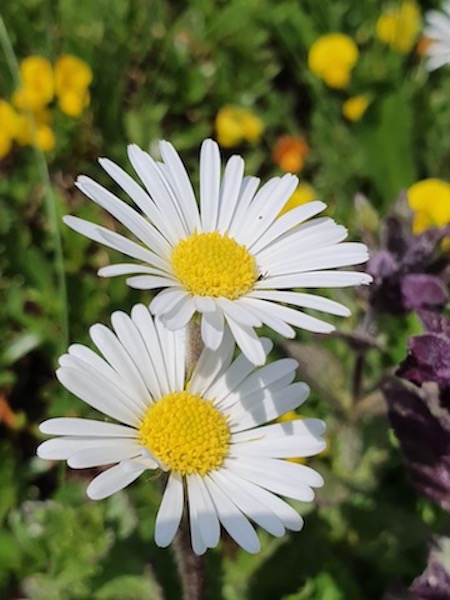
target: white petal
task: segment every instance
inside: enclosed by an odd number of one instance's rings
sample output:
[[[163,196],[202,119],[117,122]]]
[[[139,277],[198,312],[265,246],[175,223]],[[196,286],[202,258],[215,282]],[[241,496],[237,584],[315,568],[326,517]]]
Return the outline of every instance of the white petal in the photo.
[[[259,502],[259,498],[250,493],[244,486],[239,486],[231,474],[225,469],[220,469],[210,473],[210,477],[239,509],[257,524],[273,535],[279,537],[285,533],[285,529],[280,518],[267,507],[263,503]]]
[[[158,547],[167,547],[172,541],[179,527],[183,512],[184,495],[183,488],[183,482],[182,477],[178,474],[172,473],[169,478],[166,487],[156,519],[155,526],[155,542]]]
[[[195,366],[189,382],[189,388],[191,393],[209,397],[208,391],[211,386],[222,377],[225,371],[229,368],[233,356],[234,346],[234,339],[226,328],[221,346],[215,351],[205,348],[202,352]]]
[[[114,369],[128,384],[133,391],[132,401],[137,408],[145,411],[149,403],[149,396],[147,388],[143,379],[136,365],[124,347],[114,333],[104,325],[100,324],[95,324],[89,328],[90,337],[99,350]],[[130,317],[124,313],[118,312],[113,319],[116,322],[120,320],[125,320],[127,324],[123,326],[130,328],[133,327]]]
[[[90,239],[120,252],[135,259],[151,265],[163,267],[165,263],[161,263],[161,259],[151,251],[120,235],[105,228],[85,220],[70,215],[63,217],[63,222],[72,229]]]
[[[244,171],[244,160],[239,156],[232,156],[228,161],[224,172],[220,194],[220,210],[217,225],[217,230],[222,234],[226,233],[232,220],[233,215],[235,212],[237,203],[239,199]]]
[[[351,313],[347,307],[339,303],[324,297],[312,294],[271,290],[264,291],[258,290],[250,294],[250,297],[254,297],[266,300],[270,300],[278,302],[282,302],[316,310],[339,316],[348,317]]]
[[[87,488],[86,493],[91,500],[100,500],[110,496],[126,487],[138,478],[145,470],[141,470],[131,473],[125,471],[120,464],[110,468],[94,478]]]
[[[218,146],[214,141],[207,139],[202,144],[200,154],[200,212],[203,232],[208,232],[216,229],[219,210],[220,176],[220,154]]]
[[[130,145],[128,149],[129,158],[135,170],[148,191],[154,202],[154,205],[149,207],[148,216],[166,239],[174,246],[178,241],[189,235],[189,230],[178,208],[172,192],[170,184],[164,176],[155,161],[145,152],[136,145]]]
[[[160,314],[160,318],[166,327],[172,330],[184,328],[191,319],[196,310],[195,303],[191,297],[187,297],[182,299],[167,312]]]
[[[316,333],[329,333],[335,330],[334,326],[315,317],[306,314],[301,311],[272,302],[266,301],[267,308],[271,310],[275,316],[281,320],[283,320],[291,325]]]
[[[258,327],[262,326],[262,323],[254,313],[243,305],[239,300],[232,301],[224,297],[220,297],[216,299],[217,304],[222,310],[225,316],[228,317],[235,322],[247,327]]]
[[[143,455],[129,459],[121,461],[121,465],[124,470],[131,473],[132,472],[142,471],[142,469],[148,469],[153,470],[161,467],[156,460],[152,459],[147,456],[141,456]]]
[[[206,485],[216,509],[220,521],[229,534],[243,549],[252,554],[256,554],[260,549],[260,543],[257,535],[254,529],[248,520],[230,499],[223,492],[207,474],[204,479]]]
[[[160,141],[160,148],[161,155],[167,167],[170,174],[170,183],[175,192],[175,196],[178,202],[178,205],[189,231],[192,232],[200,228],[200,218],[197,203],[190,180],[182,161],[179,155],[171,144],[165,141]]]
[[[268,303],[257,298],[260,292],[260,291],[253,292],[251,297],[248,296],[241,299],[241,303],[247,306],[259,317],[263,324],[264,324],[282,336],[289,338],[294,338],[296,334],[295,330],[283,320],[278,317],[273,315],[272,307],[272,303]]]
[[[101,377],[98,373],[95,378],[87,376],[86,373],[73,368],[61,367],[55,372],[58,379],[69,391],[97,410],[108,416],[110,416],[123,423],[136,427],[138,424],[141,415],[130,404],[128,397],[105,378]]]
[[[124,263],[119,264],[110,265],[100,268],[97,273],[101,277],[113,277],[125,275],[138,274],[147,274],[159,276],[163,276],[163,277],[167,274],[162,270],[138,264]]]
[[[140,289],[144,290],[155,289],[163,288],[167,286],[175,286],[178,284],[175,280],[167,278],[147,275],[142,275],[129,278],[126,281],[127,285],[135,289]]]
[[[49,419],[41,423],[39,427],[40,431],[45,434],[54,435],[84,436],[113,437],[124,437],[133,438],[137,437],[137,433],[136,429],[117,424],[89,419],[81,418],[64,417]]]
[[[160,339],[153,320],[147,308],[142,305],[138,305],[132,308],[132,318],[137,328],[146,347],[148,356],[151,364],[151,371],[149,377],[154,384],[156,390],[153,397],[160,397],[173,391],[170,386],[165,363],[165,358],[161,346]],[[167,335],[173,335],[173,332],[167,332]],[[181,369],[185,366],[181,364]]]
[[[244,218],[245,220],[250,205],[254,197],[261,180],[255,177],[245,177],[242,182],[238,202],[229,227],[228,234],[231,237],[235,237],[236,232],[240,227]]]
[[[286,497],[305,502],[309,502],[313,500],[314,496],[314,492],[309,485],[298,477],[294,478],[289,478],[282,472],[275,471],[265,466],[265,461],[255,459],[253,464],[246,462],[249,457],[243,457],[236,460],[229,467],[232,472],[241,477],[272,492]],[[232,459],[228,459],[226,463],[228,469],[228,462]]]
[[[360,243],[342,242],[333,246],[323,247],[302,252],[300,256],[293,254],[281,256],[277,259],[274,258],[266,259],[265,264],[271,276],[284,275],[291,273],[298,273],[356,265],[368,261],[368,251],[366,246]]]
[[[266,356],[263,345],[252,327],[248,327],[237,323],[230,318],[229,316],[225,315],[228,324],[238,346],[242,352],[248,359],[251,362],[255,365],[263,365],[266,361]]]
[[[250,224],[245,235],[245,243],[248,249],[253,251],[252,248],[253,244],[263,236],[275,221],[280,211],[295,190],[298,184],[298,179],[295,175],[289,174],[285,174],[277,183],[273,190],[265,190],[265,185],[259,192],[252,203],[248,216],[248,220]],[[242,238],[244,241],[244,233]]]
[[[158,254],[164,256],[168,256],[170,252],[170,246],[163,236],[146,219],[141,216],[134,210],[102,186],[88,177],[84,176],[80,176],[77,180],[76,185],[82,192],[100,206],[106,210],[133,233],[137,238],[147,246]]]
[[[196,529],[201,540],[206,548],[213,548],[218,544],[220,537],[220,525],[215,508],[208,491],[202,478],[197,474],[187,475],[187,490],[191,523],[191,530]],[[198,554],[202,553],[197,551],[194,546],[194,551]]]
[[[245,490],[255,498],[255,505],[264,505],[269,510],[276,514],[286,528],[295,531],[300,531],[304,524],[302,517],[286,502],[271,492],[262,487],[251,482],[239,476],[231,469],[226,469],[228,476],[233,478],[238,486]]]
[[[206,398],[214,400],[215,405],[219,405],[231,393],[235,390],[247,376],[255,370],[255,365],[251,362],[241,353],[226,371],[216,377],[216,379],[208,390],[204,392]],[[265,353],[269,354],[274,344],[267,338],[261,338],[261,342],[263,346]],[[225,334],[227,336],[228,327]]]
[[[224,332],[224,316],[221,309],[217,308],[214,312],[207,312],[203,313],[201,323],[201,337],[206,347],[213,351],[218,349],[222,341]]]
[[[103,448],[107,448],[114,445],[125,450],[136,447],[136,443],[133,439],[125,438],[115,438],[112,440],[105,437],[71,436],[48,439],[38,446],[37,450],[37,454],[40,458],[48,460],[66,460],[77,452],[88,449]]]
[[[73,454],[68,458],[67,463],[69,467],[77,469],[84,468],[91,468],[119,462],[123,460],[129,459],[139,455],[143,447],[136,443],[121,447],[116,445],[114,440],[110,440],[110,445],[98,448],[85,448]]]
[[[244,381],[234,382],[233,390],[229,389],[229,393],[217,403],[221,410],[231,407],[236,403],[241,403],[249,396],[263,392],[266,387],[269,394],[272,393],[279,387],[278,383],[282,382],[283,387],[289,384],[294,378],[296,369],[298,365],[297,361],[293,359],[287,358],[278,360],[263,367],[258,369],[253,369],[254,373],[248,373]],[[287,375],[287,384],[285,381]]]
[[[372,283],[372,278],[369,274],[353,271],[327,271],[322,271],[283,276],[271,277],[258,281],[255,285],[255,289],[295,288],[300,287],[306,288],[311,287],[315,288],[338,287],[343,287],[367,284]]]
[[[100,158],[99,162],[102,167],[110,176],[128,195],[136,204],[140,208],[142,212],[148,216],[150,211],[151,213],[154,208],[154,203],[148,195],[129,174],[120,167],[107,158]]]
[[[154,297],[149,306],[150,311],[155,315],[159,315],[171,310],[177,303],[189,296],[189,293],[177,287],[164,289]]]
[[[210,297],[206,296],[193,296],[193,300],[197,311],[200,313],[208,312],[212,312],[216,311],[216,303],[214,299]]]
[[[309,392],[309,388],[304,382],[298,382],[286,387],[284,387],[274,392],[268,389],[245,398],[241,402],[234,406],[231,411],[227,411],[230,418],[229,425],[233,433],[245,430],[266,423],[275,419],[289,411],[294,410],[307,399]]]
[[[195,554],[200,556],[204,554],[207,548],[207,546],[203,539],[200,526],[199,511],[197,500],[198,500],[195,494],[195,483],[193,487],[189,482],[187,477],[187,495],[189,499],[188,504],[189,523],[190,527],[191,541],[192,548]]]
[[[295,208],[278,218],[251,247],[252,253],[257,254],[263,250],[281,236],[307,219],[323,211],[326,207],[325,203],[318,201],[314,201]]]

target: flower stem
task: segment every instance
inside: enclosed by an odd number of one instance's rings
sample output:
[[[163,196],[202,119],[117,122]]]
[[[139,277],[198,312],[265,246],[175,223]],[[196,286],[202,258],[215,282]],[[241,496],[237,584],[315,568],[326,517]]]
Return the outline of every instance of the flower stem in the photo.
[[[174,540],[173,548],[180,577],[183,594],[183,600],[204,600],[205,596],[205,577],[204,558],[193,553],[190,536],[188,513],[186,504],[184,515],[178,532]],[[203,344],[201,338],[200,324],[195,321],[191,321],[187,328],[186,372],[190,374],[198,360],[203,349]]]

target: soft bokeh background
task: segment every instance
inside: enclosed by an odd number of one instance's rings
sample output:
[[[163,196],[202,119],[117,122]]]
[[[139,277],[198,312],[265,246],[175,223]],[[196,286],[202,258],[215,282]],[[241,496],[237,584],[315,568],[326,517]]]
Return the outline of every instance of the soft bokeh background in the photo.
[[[200,140],[211,135],[224,145],[224,157],[238,151],[246,160],[246,172],[266,178],[287,171],[297,172],[303,182],[293,203],[317,197],[328,203],[327,214],[347,225],[352,240],[362,239],[374,249],[383,247],[392,212],[410,237],[414,217],[401,191],[426,178],[450,179],[450,68],[428,73],[423,55],[427,42],[421,38],[424,11],[440,7],[439,2],[402,3],[376,0],[192,0],[184,3],[173,0],[24,0],[1,4],[0,108],[0,597],[5,599],[54,600],[137,600],[181,597],[172,551],[158,549],[153,542],[153,524],[160,497],[158,486],[145,477],[125,491],[96,504],[83,493],[92,472],[75,471],[36,459],[34,452],[41,438],[37,426],[47,416],[89,415],[88,407],[64,391],[53,376],[57,358],[73,342],[88,343],[87,328],[96,321],[107,322],[110,313],[151,297],[128,289],[122,280],[99,280],[95,271],[110,262],[110,253],[62,226],[60,216],[69,213],[115,227],[108,217],[74,188],[75,176],[84,172],[115,190],[95,160],[106,155],[129,170],[125,146],[132,142],[157,153],[157,139],[169,139],[181,153],[196,183]],[[303,413],[323,417],[329,425],[329,450],[311,462],[327,480],[315,505],[296,506],[306,517],[305,531],[277,540],[261,532],[263,551],[254,558],[227,540],[206,556],[209,599],[359,600],[409,598],[405,590],[424,569],[431,540],[444,532],[447,516],[439,504],[418,494],[407,475],[398,442],[391,430],[380,386],[406,355],[408,337],[423,330],[416,313],[392,306],[382,316],[366,291],[344,290],[331,295],[352,307],[352,318],[336,321],[339,333],[327,339],[300,331],[295,343],[276,338],[277,355],[289,353],[300,360],[299,377],[313,385],[312,398]],[[308,53],[315,40],[328,33],[347,34],[345,42],[308,60]],[[416,223],[415,232],[449,222],[450,204],[445,185],[441,195],[430,195],[430,203],[449,203],[443,222]],[[31,56],[48,59],[23,67],[20,84],[18,63]],[[82,61],[63,65],[60,58],[69,55]],[[386,11],[402,8],[401,17]]]

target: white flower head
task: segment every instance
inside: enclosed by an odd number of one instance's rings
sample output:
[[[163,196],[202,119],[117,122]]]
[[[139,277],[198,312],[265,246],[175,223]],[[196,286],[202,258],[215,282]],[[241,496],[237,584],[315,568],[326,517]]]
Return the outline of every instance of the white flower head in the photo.
[[[70,392],[118,423],[82,418],[54,418],[43,422],[40,427],[43,433],[59,436],[43,442],[36,451],[42,459],[65,460],[71,468],[90,468],[114,464],[93,479],[87,489],[87,496],[96,500],[105,498],[126,487],[148,469],[167,471],[168,479],[156,520],[155,536],[157,545],[165,547],[170,544],[180,524],[186,495],[193,550],[199,555],[218,544],[221,525],[238,544],[251,553],[258,552],[260,544],[251,520],[275,536],[283,535],[286,529],[296,531],[302,528],[302,517],[281,496],[309,502],[314,498],[313,488],[324,484],[321,476],[310,467],[285,460],[292,457],[309,457],[325,449],[323,422],[315,418],[279,423],[269,423],[303,403],[309,394],[309,387],[303,382],[293,383],[297,361],[284,358],[258,369],[241,354],[233,360],[234,341],[229,331],[225,331],[223,343],[215,353],[204,349],[188,380],[185,375],[186,332],[168,330],[141,304],[131,310],[131,318],[123,312],[114,312],[111,319],[114,332],[100,323],[90,329],[91,338],[103,357],[83,345],[74,345],[61,357],[57,377]],[[262,339],[266,351],[270,349],[270,340]]]
[[[427,58],[426,68],[430,71],[435,70],[445,65],[450,64],[450,2],[445,2],[443,6],[443,12],[435,10],[428,11],[425,15],[426,26],[423,33],[430,42],[425,51]]]
[[[137,289],[161,289],[149,306],[168,328],[175,330],[183,328],[196,312],[201,313],[201,330],[204,345],[214,351],[220,346],[226,323],[242,352],[255,364],[264,364],[266,357],[263,346],[254,329],[264,324],[286,337],[295,337],[293,326],[320,333],[330,333],[335,327],[297,309],[307,308],[347,317],[350,313],[345,306],[320,296],[291,290],[295,288],[338,287],[369,283],[372,277],[363,273],[333,269],[363,263],[368,257],[366,245],[359,243],[342,243],[348,231],[329,218],[310,219],[326,207],[324,203],[315,201],[296,208],[279,217],[280,211],[297,187],[298,179],[290,174],[273,178],[259,189],[259,178],[244,176],[244,160],[237,155],[229,158],[222,177],[219,147],[213,140],[205,140],[201,146],[199,206],[183,163],[171,143],[160,141],[160,150],[163,162],[158,162],[134,144],[128,148],[130,161],[146,189],[142,188],[122,169],[107,159],[100,159],[100,164],[129,196],[141,211],[135,210],[88,177],[80,176],[76,185],[90,198],[110,213],[132,233],[138,243],[105,228],[72,216],[65,217],[64,222],[75,230],[138,261],[104,267],[98,271],[101,276],[128,275],[127,284]]]

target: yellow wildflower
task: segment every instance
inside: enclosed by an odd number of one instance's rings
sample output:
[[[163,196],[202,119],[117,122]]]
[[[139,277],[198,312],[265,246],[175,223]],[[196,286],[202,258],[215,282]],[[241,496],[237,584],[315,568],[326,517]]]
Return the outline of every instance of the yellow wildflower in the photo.
[[[342,108],[342,112],[346,119],[353,122],[360,120],[366,110],[368,106],[370,101],[368,95],[358,95],[349,98],[343,103]]]
[[[417,36],[421,29],[421,14],[418,5],[412,0],[405,0],[399,5],[388,9],[379,16],[376,26],[376,34],[379,40],[388,45],[399,53],[406,54],[411,51],[414,46]]]
[[[298,173],[303,167],[304,163],[304,159],[310,149],[304,139],[297,137],[286,135],[282,135],[277,141],[272,152],[272,157],[275,163],[285,172]]]
[[[254,143],[258,141],[263,133],[264,127],[263,122],[250,112],[242,108],[233,106],[224,106],[218,113],[216,117],[215,124],[217,140],[222,147],[232,147],[238,145],[244,141]]]
[[[408,202],[414,214],[413,227],[413,232],[418,235],[430,227],[441,227],[450,223],[450,184],[442,180],[435,178],[428,178],[412,185],[407,191]]]
[[[309,184],[305,182],[301,182],[298,186],[281,211],[280,210],[279,216],[286,213],[290,210],[308,202],[310,202],[316,199],[317,195],[313,187]]]
[[[0,159],[4,158],[10,151],[12,147],[14,139],[16,135],[18,127],[18,117],[16,112],[10,104],[4,100],[0,100]]]
[[[24,146],[33,145],[46,152],[53,150],[56,141],[54,133],[50,125],[51,121],[50,114],[46,111],[42,111],[33,115],[24,113],[18,116],[18,126],[16,135],[16,139],[19,144]]]
[[[35,112],[40,110],[50,103],[53,98],[54,92],[54,83],[52,66],[48,60],[39,56],[30,56],[21,61],[20,66],[20,73],[22,82],[22,86],[13,94],[13,104],[18,108]]]
[[[57,60],[55,66],[55,92],[58,99],[58,104],[61,111],[72,117],[78,117],[89,104],[90,98],[88,88],[92,80],[92,71],[88,64],[76,56],[68,55],[62,55]]]
[[[309,50],[308,57],[308,65],[310,70],[319,77],[330,87],[338,89],[345,88],[349,83],[351,76],[351,72],[356,64],[359,54],[358,49],[355,43],[349,36],[339,33],[332,33],[323,36],[316,40]]]

